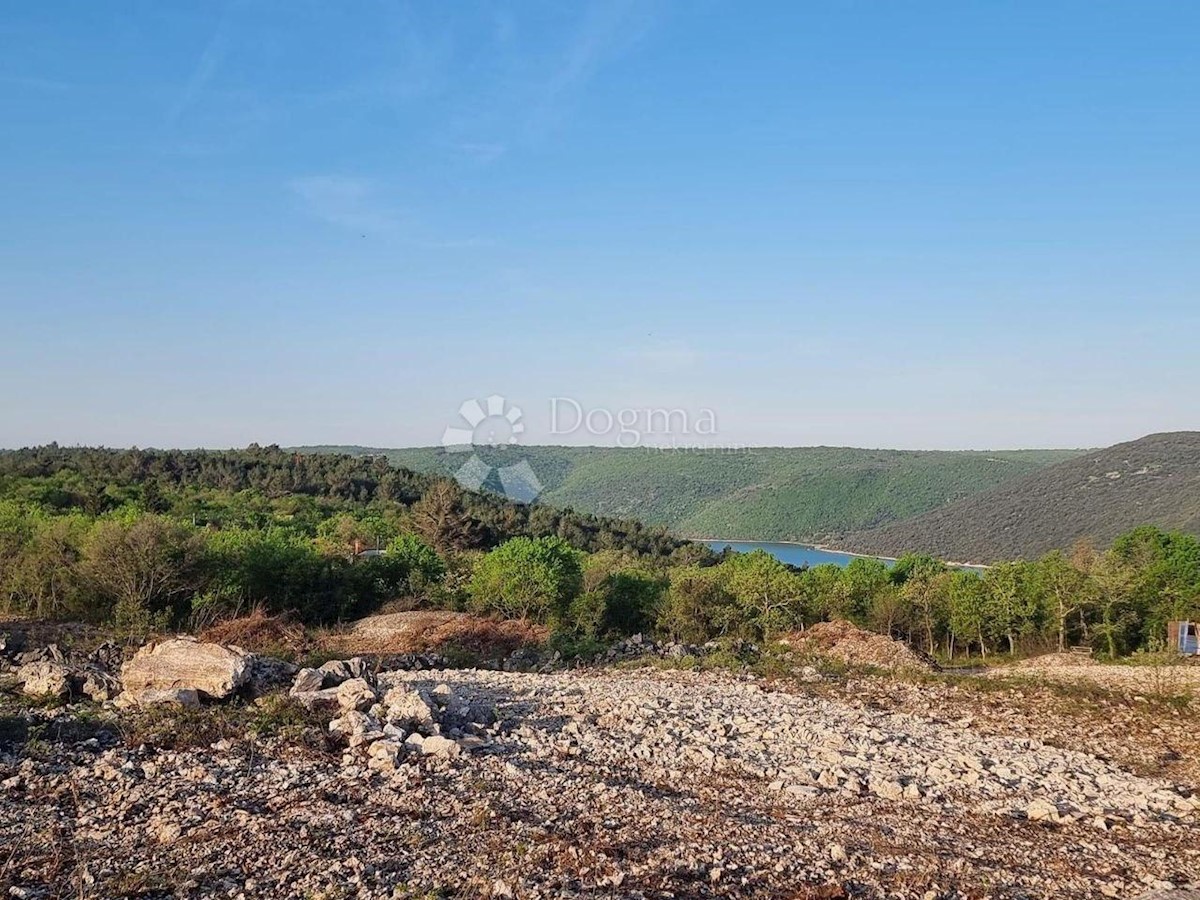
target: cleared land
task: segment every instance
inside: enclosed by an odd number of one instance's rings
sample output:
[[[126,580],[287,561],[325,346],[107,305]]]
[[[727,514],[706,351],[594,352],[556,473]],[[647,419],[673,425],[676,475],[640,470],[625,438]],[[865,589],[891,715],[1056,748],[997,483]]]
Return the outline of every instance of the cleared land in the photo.
[[[1015,675],[1028,680],[1042,679],[1068,685],[1091,685],[1136,697],[1181,698],[1200,694],[1200,665],[1174,663],[1122,665],[1106,664],[1084,664],[1068,659],[1049,665],[1020,666],[993,670],[987,674],[993,678],[1011,678]]]
[[[776,676],[659,668],[691,663],[654,658],[644,665],[524,673],[471,669],[378,672],[335,692],[333,710],[306,712],[287,699],[208,706],[194,711],[40,707],[10,696],[4,703],[8,733],[0,738],[0,840],[9,848],[0,881],[24,896],[252,897],[599,896],[921,897],[1130,896],[1195,880],[1200,860],[1200,742],[1196,699],[1113,690],[1018,669],[969,678],[904,668],[896,674],[854,675],[809,658],[778,662]]]

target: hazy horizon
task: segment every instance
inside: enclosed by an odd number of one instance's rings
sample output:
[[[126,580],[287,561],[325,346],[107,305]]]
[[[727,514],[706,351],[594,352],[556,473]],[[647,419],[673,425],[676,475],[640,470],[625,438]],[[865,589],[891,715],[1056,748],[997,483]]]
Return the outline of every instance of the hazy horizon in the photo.
[[[997,447],[922,447],[868,446],[841,444],[763,444],[726,447],[718,446],[666,446],[647,444],[631,447],[620,447],[613,444],[522,443],[512,445],[513,452],[518,452],[523,448],[542,448],[584,450],[619,450],[686,453],[711,452],[715,454],[763,450],[837,449],[872,451],[940,452],[983,453],[991,452],[1006,453],[1033,451],[1073,451],[1086,452],[1101,449],[1105,447],[1029,446]],[[70,443],[52,440],[38,444],[0,446],[0,452],[8,452],[40,446],[56,445],[67,448],[76,447],[118,450],[129,449],[173,451],[239,451],[253,445],[262,447],[275,446],[285,450],[318,450],[324,448],[350,448],[358,450],[393,451],[428,450],[445,449],[438,443],[388,446],[350,442],[319,442],[300,444],[291,444],[274,441],[257,441],[242,445],[202,445],[174,446],[150,444],[102,444]],[[1147,434],[1115,442],[1119,444],[1138,440]]]

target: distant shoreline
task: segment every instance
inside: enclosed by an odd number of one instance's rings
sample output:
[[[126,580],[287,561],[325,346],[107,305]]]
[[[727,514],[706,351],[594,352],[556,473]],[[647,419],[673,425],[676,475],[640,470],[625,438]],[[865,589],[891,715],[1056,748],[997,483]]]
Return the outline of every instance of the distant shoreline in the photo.
[[[710,538],[686,538],[696,542],[738,544],[776,544],[799,547],[829,553],[834,553],[857,558],[876,559],[894,563],[900,558],[854,552],[820,544],[813,544],[796,541],[740,539]],[[938,560],[944,564],[951,567],[967,569],[987,569],[991,567],[985,564],[945,560]]]
[[[878,559],[893,562],[897,561],[898,557],[879,556],[838,549],[830,546],[794,541],[772,540],[708,538],[686,538],[691,541],[710,543],[723,543],[735,544],[740,543],[769,544],[776,544],[800,547],[830,553],[836,553],[857,558]]]

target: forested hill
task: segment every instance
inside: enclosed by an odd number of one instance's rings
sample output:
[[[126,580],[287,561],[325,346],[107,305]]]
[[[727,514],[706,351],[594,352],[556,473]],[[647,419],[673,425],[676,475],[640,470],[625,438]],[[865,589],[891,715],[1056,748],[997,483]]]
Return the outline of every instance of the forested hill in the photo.
[[[1024,476],[1083,452],[1075,450],[963,451],[908,451],[821,447],[801,448],[754,448],[716,452],[586,447],[522,446],[479,452],[494,470],[526,459],[545,488],[540,498],[545,503],[607,516],[628,517],[667,527],[681,536],[781,540],[818,541],[907,519]],[[469,457],[437,448],[383,449],[359,447],[312,447],[305,452],[336,452],[385,456],[391,463],[424,472],[454,473]]]
[[[231,450],[151,450],[46,446],[19,450],[0,450],[0,514],[6,504],[58,514],[78,512],[95,518],[129,508],[221,527],[283,527],[314,534],[320,523],[342,514],[402,520],[424,500],[431,515],[438,523],[436,530],[462,532],[440,537],[463,547],[490,547],[517,535],[560,536],[582,550],[618,549],[654,556],[696,552],[687,542],[639,522],[511,502],[495,494],[463,491],[447,480],[392,465],[384,459],[345,454],[303,454],[273,446]]]
[[[977,562],[1036,557],[1052,549],[1068,547],[1084,538],[1102,547],[1133,526],[1149,524],[1200,535],[1200,432],[1161,433],[1085,454],[908,521],[851,535],[839,545],[859,552],[890,555],[911,551],[929,553],[944,559]]]

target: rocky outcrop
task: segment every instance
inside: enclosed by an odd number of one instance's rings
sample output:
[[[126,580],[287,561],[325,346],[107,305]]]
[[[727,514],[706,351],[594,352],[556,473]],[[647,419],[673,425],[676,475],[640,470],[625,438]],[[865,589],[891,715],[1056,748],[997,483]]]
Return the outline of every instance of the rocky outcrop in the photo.
[[[71,693],[73,674],[70,668],[62,662],[53,661],[27,662],[16,669],[15,676],[22,684],[24,694],[32,696],[47,696],[66,697]]]
[[[200,698],[224,700],[249,682],[252,669],[252,656],[240,648],[202,642],[193,638],[183,637],[144,645],[122,668],[122,680],[128,699],[144,703],[146,698],[162,696],[156,692],[192,691]]]
[[[29,662],[17,668],[14,675],[22,684],[23,693],[30,696],[52,696],[61,698],[82,697],[98,702],[112,700],[120,691],[120,682],[103,670],[92,666],[79,667],[56,661]]]

